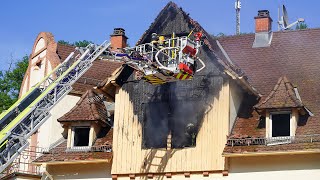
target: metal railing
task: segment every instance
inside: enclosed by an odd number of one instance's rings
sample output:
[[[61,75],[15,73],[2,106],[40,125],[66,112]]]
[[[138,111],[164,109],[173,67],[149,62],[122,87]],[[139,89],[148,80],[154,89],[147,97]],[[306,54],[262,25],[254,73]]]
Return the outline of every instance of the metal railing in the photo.
[[[40,167],[35,165],[31,163],[40,156],[42,152],[42,148],[36,147],[28,147],[28,148],[21,152],[21,153],[5,170],[0,174],[0,178],[7,176],[14,173],[22,173],[36,175],[41,175],[40,168]]]
[[[320,142],[320,134],[311,134],[313,135],[309,135],[289,136],[278,137],[260,138],[229,138],[226,145],[229,146],[242,146],[261,145],[271,145],[288,144],[307,143],[309,143]]]
[[[71,157],[74,157],[74,153],[79,153],[102,152],[112,152],[112,146],[110,145],[95,146],[81,147],[72,147],[68,148],[64,147],[56,147],[56,144],[54,144],[49,147],[45,148],[39,147],[29,147],[23,151],[22,152],[0,175],[0,178],[7,176],[14,173],[22,173],[36,175],[42,175],[42,172],[40,170],[41,167],[32,163],[42,156],[47,156],[49,155],[51,159],[54,159],[58,154],[61,159],[67,159]],[[57,142],[61,142],[60,138]]]

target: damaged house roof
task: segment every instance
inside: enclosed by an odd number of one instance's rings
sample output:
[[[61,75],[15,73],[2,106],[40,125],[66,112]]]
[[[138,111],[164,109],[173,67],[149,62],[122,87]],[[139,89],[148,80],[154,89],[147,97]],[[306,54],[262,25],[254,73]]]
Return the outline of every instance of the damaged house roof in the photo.
[[[201,31],[204,35],[204,44],[201,48],[199,55],[201,59],[205,62],[206,68],[194,76],[193,80],[187,81],[181,81],[159,85],[152,85],[143,81],[135,81],[135,76],[133,72],[124,73],[130,76],[127,80],[123,80],[122,89],[128,92],[130,100],[133,104],[134,112],[138,117],[138,121],[144,125],[143,134],[143,147],[161,147],[166,140],[168,130],[173,131],[173,147],[181,148],[185,146],[183,142],[179,141],[179,137],[185,137],[185,128],[190,125],[194,125],[198,129],[201,125],[201,121],[208,107],[213,101],[215,96],[218,96],[221,88],[226,79],[230,79],[230,75],[245,89],[252,94],[259,95],[246,80],[246,78],[240,68],[223,58],[220,58],[218,54],[220,49],[216,42],[202,27],[180,8],[175,4],[170,1],[159,14],[146,32],[145,32],[137,43],[140,44],[150,42],[152,33],[156,33],[160,35],[170,36],[173,32],[178,36],[188,35],[192,31],[197,32]],[[163,133],[158,134],[157,140],[162,139],[162,142],[154,142],[152,137],[147,134],[152,134],[154,128],[163,128]],[[111,84],[105,83],[105,87]]]
[[[158,15],[154,21],[144,33],[140,39],[138,40],[137,44],[141,44],[151,42],[152,33],[156,33],[162,35],[171,36],[173,32],[178,36],[187,36],[191,31],[196,32],[203,32],[203,41],[206,47],[211,51],[210,53],[213,57],[217,63],[215,64],[218,66],[224,71],[227,71],[235,76],[240,77],[244,77],[242,83],[246,84],[247,88],[249,88],[254,94],[258,94],[248,82],[246,82],[246,78],[244,74],[240,68],[234,64],[230,60],[226,59],[216,40],[212,38],[210,34],[206,32],[204,28],[196,21],[193,19],[184,11],[171,1],[166,5]]]
[[[146,32],[142,36],[136,44],[150,42],[152,33],[164,35],[169,35],[173,32],[179,35],[187,35],[192,31],[202,31],[204,35],[204,44],[200,52],[200,57],[208,66],[190,81],[182,81],[160,85],[151,85],[143,81],[136,81],[133,70],[124,66],[120,69],[121,64],[114,62],[104,62],[115,64],[107,66],[97,65],[98,70],[93,71],[93,66],[85,75],[91,70],[92,78],[102,80],[99,89],[106,91],[111,88],[110,84],[116,84],[129,93],[129,97],[134,106],[134,111],[140,122],[152,130],[160,125],[154,122],[146,121],[148,115],[158,122],[160,117],[153,117],[152,113],[160,107],[173,117],[161,117],[163,121],[172,120],[173,126],[186,126],[190,123],[194,123],[198,127],[202,123],[198,121],[203,115],[207,107],[219,92],[225,78],[233,77],[249,94],[245,95],[243,103],[231,133],[229,137],[265,137],[265,126],[255,108],[301,107],[305,105],[315,116],[306,115],[299,119],[296,135],[312,135],[320,132],[319,113],[320,97],[317,92],[320,87],[320,52],[318,48],[320,44],[320,29],[280,32],[274,32],[271,47],[261,48],[252,48],[255,36],[254,34],[224,37],[215,40],[193,19],[174,3],[169,2],[159,14]],[[262,145],[225,147],[224,154],[255,152],[293,151],[297,150],[320,149],[320,143],[307,143],[268,146]],[[74,109],[59,120],[70,120],[78,118],[80,112]],[[184,125],[174,121],[182,117],[178,112],[184,112]],[[115,70],[119,70],[114,80],[107,79]],[[154,147],[159,146],[147,140],[143,145]],[[179,129],[174,129],[173,138],[173,144],[175,141],[175,133],[180,134]],[[276,107],[274,103],[285,101],[285,105]],[[294,92],[295,86],[299,91],[300,99]],[[85,113],[90,109],[90,105],[86,105]],[[89,120],[94,119],[94,115],[88,115]],[[174,106],[178,101],[182,106]],[[95,81],[87,86],[94,86]],[[166,138],[168,134],[164,134],[162,138]],[[256,99],[261,96],[260,102]],[[84,93],[82,100],[86,98]],[[223,51],[227,53],[228,59]],[[190,113],[185,116],[185,112]],[[176,147],[181,147],[179,143]],[[147,127],[144,131],[148,131]]]
[[[282,106],[295,107],[304,106],[309,109],[314,116],[304,115],[300,115],[297,129],[296,130],[296,136],[306,136],[320,133],[320,98],[318,90],[320,89],[320,53],[319,49],[320,45],[320,29],[306,29],[293,31],[273,32],[273,37],[270,47],[258,48],[252,48],[253,43],[255,38],[255,34],[248,34],[236,36],[222,37],[218,39],[224,49],[232,61],[238,65],[248,77],[248,81],[263,95],[260,101],[256,108],[278,108]],[[251,113],[246,113],[242,110],[234,125],[231,136],[260,137],[265,137],[265,127],[261,125],[263,121],[255,111],[251,111]],[[224,154],[271,151],[315,150],[320,148],[320,143],[302,143],[298,144],[292,143],[292,144],[269,146],[236,146],[234,147],[226,146]],[[249,109],[253,110],[254,103],[248,102],[246,112]],[[293,86],[298,89],[299,99],[292,90]],[[280,77],[286,76],[285,79]]]

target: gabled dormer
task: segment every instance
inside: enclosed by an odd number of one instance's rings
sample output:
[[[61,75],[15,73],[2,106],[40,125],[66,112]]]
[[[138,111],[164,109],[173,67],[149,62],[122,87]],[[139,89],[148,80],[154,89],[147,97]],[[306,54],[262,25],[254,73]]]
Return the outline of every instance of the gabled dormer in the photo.
[[[90,147],[93,145],[99,134],[103,129],[109,129],[112,125],[112,121],[114,108],[114,104],[101,94],[96,93],[94,90],[88,90],[82,97],[78,102],[75,107],[59,119],[58,120],[63,126],[67,135],[67,147],[75,149],[79,148]]]
[[[295,136],[297,126],[299,119],[299,115],[303,115],[310,112],[304,105],[300,97],[299,93],[298,88],[294,87],[290,81],[284,76],[280,77],[277,83],[273,89],[267,97],[255,106],[255,108],[261,116],[265,117],[266,121],[266,138],[284,137]]]

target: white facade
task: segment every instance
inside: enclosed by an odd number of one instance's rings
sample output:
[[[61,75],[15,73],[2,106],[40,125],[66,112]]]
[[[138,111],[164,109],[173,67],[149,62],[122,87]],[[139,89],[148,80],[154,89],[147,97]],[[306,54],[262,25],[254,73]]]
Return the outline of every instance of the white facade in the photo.
[[[276,180],[280,179],[282,180],[286,179],[295,180],[302,180],[300,179],[309,180],[316,180],[320,179],[320,154],[310,154],[300,155],[294,154],[296,155],[282,155],[266,156],[244,157],[238,157],[230,158],[229,164],[230,162],[229,176],[227,176],[227,179],[234,180],[258,180]]]

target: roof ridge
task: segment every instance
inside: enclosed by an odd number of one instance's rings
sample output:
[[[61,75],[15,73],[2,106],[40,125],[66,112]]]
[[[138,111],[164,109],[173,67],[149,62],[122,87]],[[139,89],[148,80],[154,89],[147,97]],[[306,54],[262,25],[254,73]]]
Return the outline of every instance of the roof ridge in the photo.
[[[136,44],[136,45],[140,44],[145,37],[146,35],[150,33],[149,31],[153,28],[160,17],[164,14],[165,10],[171,8],[169,7],[173,7],[178,11],[183,12],[178,6],[177,4],[172,1],[171,1],[167,3],[157,16],[148,28],[142,35],[138,40]]]

